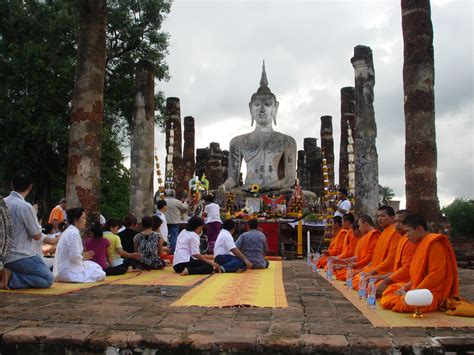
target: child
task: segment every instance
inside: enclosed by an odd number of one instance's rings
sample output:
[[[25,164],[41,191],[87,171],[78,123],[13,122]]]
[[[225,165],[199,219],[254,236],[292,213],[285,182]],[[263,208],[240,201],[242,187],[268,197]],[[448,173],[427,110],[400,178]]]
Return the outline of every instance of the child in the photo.
[[[91,237],[87,238],[85,242],[85,247],[86,251],[92,251],[94,252],[93,256],[90,260],[100,265],[105,272],[108,268],[107,261],[111,264],[111,260],[108,261],[107,250],[110,244],[109,240],[103,237],[103,230],[102,226],[98,223],[93,223],[90,229],[91,233]]]

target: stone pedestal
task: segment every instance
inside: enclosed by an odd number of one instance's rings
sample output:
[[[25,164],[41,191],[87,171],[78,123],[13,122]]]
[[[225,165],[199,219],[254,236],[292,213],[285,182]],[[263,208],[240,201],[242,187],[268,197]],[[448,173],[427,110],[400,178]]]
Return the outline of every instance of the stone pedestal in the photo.
[[[154,67],[152,63],[148,61],[142,60],[138,62],[136,69],[136,86],[135,101],[131,147],[131,157],[129,203],[129,212],[136,216],[138,220],[153,213],[153,186],[154,164],[154,110],[155,106],[154,99]]]
[[[355,74],[356,121],[355,124],[354,145],[355,155],[355,185],[356,213],[359,215],[366,214],[370,216],[375,220],[378,207],[378,158],[376,146],[376,139],[377,133],[373,103],[374,99],[374,92],[375,78],[372,54],[370,47],[358,45],[354,49],[354,55],[351,59]]]

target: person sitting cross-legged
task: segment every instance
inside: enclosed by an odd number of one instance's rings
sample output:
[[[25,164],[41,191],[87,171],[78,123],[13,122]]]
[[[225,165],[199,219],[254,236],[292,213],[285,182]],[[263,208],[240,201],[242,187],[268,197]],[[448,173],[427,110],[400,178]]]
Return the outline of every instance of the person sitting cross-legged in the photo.
[[[219,264],[222,272],[240,272],[252,268],[252,264],[240,251],[235,244],[232,236],[236,229],[236,224],[232,219],[228,219],[223,222],[222,229],[217,238],[214,248],[214,261]]]
[[[136,264],[137,268],[147,270],[160,270],[164,268],[165,264],[160,258],[163,247],[163,239],[160,234],[153,230],[153,219],[149,216],[144,216],[141,221],[143,230],[135,235],[134,240],[135,250],[140,256]]]
[[[176,272],[181,274],[182,276],[196,274],[211,274],[214,272],[220,272],[220,265],[200,254],[200,240],[199,236],[202,232],[204,224],[203,219],[197,216],[193,216],[189,220],[185,229],[181,231],[178,236],[173,261],[173,267]]]
[[[236,246],[248,259],[252,264],[252,268],[257,269],[269,268],[269,262],[265,258],[266,252],[268,251],[268,247],[266,237],[263,233],[258,230],[258,219],[251,219],[248,224],[250,230],[240,235],[236,242]]]

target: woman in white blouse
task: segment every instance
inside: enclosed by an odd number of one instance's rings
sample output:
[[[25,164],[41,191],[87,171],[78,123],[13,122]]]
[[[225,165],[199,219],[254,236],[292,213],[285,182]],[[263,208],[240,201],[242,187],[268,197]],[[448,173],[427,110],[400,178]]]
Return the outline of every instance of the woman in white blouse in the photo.
[[[94,252],[90,251],[84,252],[80,233],[85,230],[86,222],[86,215],[81,207],[67,210],[67,215],[69,226],[62,234],[57,246],[54,264],[53,273],[56,281],[63,282],[72,282],[83,283],[100,281],[105,279],[105,273],[101,266],[89,260],[93,257]]]

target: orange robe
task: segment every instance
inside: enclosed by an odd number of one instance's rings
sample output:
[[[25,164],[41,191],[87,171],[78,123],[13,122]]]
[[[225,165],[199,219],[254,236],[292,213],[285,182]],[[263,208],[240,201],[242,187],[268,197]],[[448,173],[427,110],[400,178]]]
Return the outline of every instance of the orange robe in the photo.
[[[319,268],[323,268],[326,266],[327,262],[327,257],[330,256],[335,256],[341,253],[343,248],[344,241],[347,233],[347,230],[341,228],[337,234],[337,235],[333,237],[328,248],[328,256],[326,255],[322,256],[318,262],[317,267]]]
[[[458,295],[459,289],[457,266],[455,256],[452,248],[448,239],[445,235],[431,233],[425,236],[419,244],[416,251],[410,266],[410,273],[411,289],[429,289],[433,295],[433,301],[430,306],[421,308],[423,312],[437,311],[447,298]],[[416,309],[405,304],[403,296],[394,294],[405,283],[397,283],[390,286],[385,290],[382,296],[381,303],[382,307],[386,309],[390,309],[396,312],[412,312]]]
[[[357,243],[359,239],[355,237],[352,230],[349,230],[346,235],[345,239],[344,240],[342,252],[338,255],[336,255],[338,258],[343,259],[349,258],[353,256],[354,256]]]
[[[420,243],[413,243],[409,241],[408,237],[405,235],[400,238],[397,248],[393,269],[393,273],[389,277],[392,283],[406,283],[410,281],[410,266],[414,255],[419,244]]]
[[[362,271],[366,273],[375,270],[378,275],[386,274],[393,271],[393,266],[398,243],[400,239],[401,235],[396,231],[395,226],[392,224],[386,227],[378,239],[371,262]],[[353,281],[353,289],[358,290],[360,275],[355,275]]]
[[[372,258],[376,243],[380,235],[379,231],[374,229],[359,239],[357,243],[354,255],[356,256],[356,263],[354,266],[354,272],[356,272],[356,269],[361,269],[369,263]],[[336,279],[344,281],[346,280],[346,268],[335,271]]]

